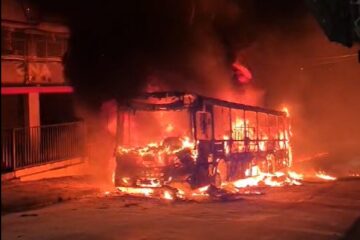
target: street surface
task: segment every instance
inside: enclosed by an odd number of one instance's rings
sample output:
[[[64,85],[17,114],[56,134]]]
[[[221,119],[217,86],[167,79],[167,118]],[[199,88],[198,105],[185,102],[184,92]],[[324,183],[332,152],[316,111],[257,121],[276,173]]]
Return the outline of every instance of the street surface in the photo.
[[[107,195],[103,194],[91,195],[35,210],[12,213],[2,216],[2,239],[9,240],[19,239],[40,240],[44,239],[51,240],[69,239],[84,240],[101,239],[105,240],[126,239],[259,239],[360,239],[359,227],[360,207],[360,179],[332,181],[331,182],[305,183],[301,186],[290,186],[278,188],[265,188],[265,195],[248,195],[237,201],[200,203],[194,202],[169,202],[165,200],[147,199],[142,199],[131,197],[121,197],[114,194]]]

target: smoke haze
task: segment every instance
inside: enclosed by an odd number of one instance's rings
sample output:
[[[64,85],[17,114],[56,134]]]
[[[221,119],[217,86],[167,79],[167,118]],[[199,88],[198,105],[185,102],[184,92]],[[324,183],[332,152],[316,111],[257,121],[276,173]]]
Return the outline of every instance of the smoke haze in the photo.
[[[99,110],[102,103],[112,99],[124,100],[133,96],[147,87],[149,82],[155,82],[163,88],[195,92],[220,98],[279,109],[284,105],[289,106],[293,123],[295,158],[327,151],[337,159],[359,162],[360,108],[360,68],[353,53],[356,51],[328,41],[302,1],[221,0],[186,0],[182,1],[170,0],[165,1],[154,0],[152,1],[127,1],[111,2],[97,1],[87,2],[77,1],[68,5],[59,1],[52,2],[40,1],[42,7],[48,11],[62,12],[68,17],[71,31],[70,50],[65,59],[65,73],[75,87],[78,95],[90,108]],[[253,77],[251,85],[239,84],[234,78],[230,65],[236,61],[251,69]]]

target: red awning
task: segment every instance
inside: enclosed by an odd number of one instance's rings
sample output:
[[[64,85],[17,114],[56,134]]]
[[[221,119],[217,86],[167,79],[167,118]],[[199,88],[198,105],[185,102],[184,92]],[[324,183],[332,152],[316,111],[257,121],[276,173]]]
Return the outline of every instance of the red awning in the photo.
[[[1,87],[1,93],[2,95],[19,94],[38,93],[50,93],[48,94],[55,93],[53,94],[60,93],[71,93],[74,91],[72,87],[70,86],[44,86],[32,87],[28,86],[30,87]]]

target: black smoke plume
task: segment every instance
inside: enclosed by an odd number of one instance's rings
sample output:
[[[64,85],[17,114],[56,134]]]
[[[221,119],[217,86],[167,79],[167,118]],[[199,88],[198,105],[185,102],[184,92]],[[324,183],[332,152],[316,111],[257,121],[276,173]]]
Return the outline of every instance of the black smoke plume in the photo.
[[[149,79],[156,79],[167,86],[177,90],[191,90],[209,95],[222,85],[232,86],[231,80],[232,76],[231,64],[239,58],[239,52],[249,46],[257,40],[262,38],[263,33],[270,29],[283,27],[291,33],[297,29],[287,29],[286,25],[296,26],[304,13],[304,8],[301,2],[289,4],[286,0],[272,2],[253,0],[236,1],[232,0],[164,0],[106,1],[40,1],[35,1],[43,12],[60,14],[64,16],[70,28],[71,34],[69,45],[69,50],[64,59],[66,75],[76,89],[78,95],[91,106],[97,106],[105,100],[114,98],[122,100],[132,96],[143,89]]]

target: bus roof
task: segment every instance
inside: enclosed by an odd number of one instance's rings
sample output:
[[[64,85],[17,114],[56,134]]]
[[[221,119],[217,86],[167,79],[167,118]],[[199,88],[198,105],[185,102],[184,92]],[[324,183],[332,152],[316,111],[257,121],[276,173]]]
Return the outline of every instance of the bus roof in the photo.
[[[152,98],[162,99],[169,98],[174,98],[178,100],[171,103],[166,104],[162,103],[147,104],[147,110],[156,110],[175,109],[180,109],[186,107],[192,106],[192,104],[185,106],[183,103],[185,98],[188,97],[195,99],[194,104],[199,101],[201,101],[206,104],[207,103],[224,107],[235,109],[239,109],[247,111],[259,112],[267,114],[275,115],[280,116],[287,116],[286,112],[260,107],[231,102],[219,99],[204,96],[197,94],[181,92],[173,91],[168,91],[164,92],[152,92],[142,93],[137,96],[133,99],[129,101],[127,105],[133,108],[137,108],[136,105],[131,103],[135,99],[142,100],[146,100]]]

